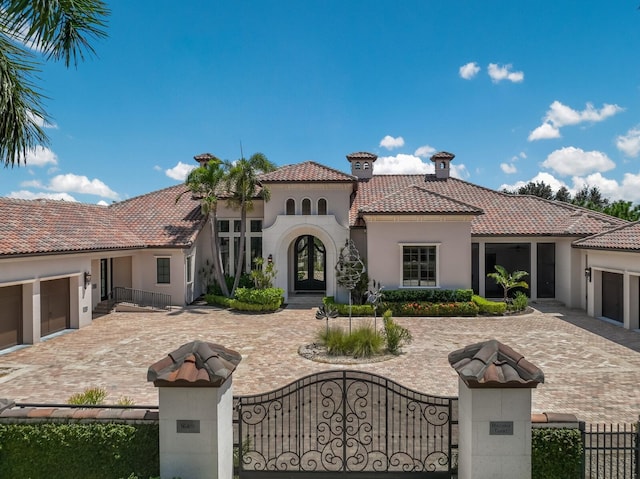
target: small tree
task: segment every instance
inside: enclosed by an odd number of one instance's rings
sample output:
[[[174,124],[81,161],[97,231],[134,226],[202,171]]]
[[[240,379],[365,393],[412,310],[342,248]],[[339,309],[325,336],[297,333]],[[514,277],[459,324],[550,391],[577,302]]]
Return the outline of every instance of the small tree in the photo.
[[[275,270],[275,263],[272,261],[268,261],[266,266],[264,266],[264,258],[258,257],[254,259],[255,268],[251,271],[250,275],[256,289],[265,289],[273,287],[273,280],[277,274],[277,270]]]
[[[527,289],[529,284],[521,279],[529,275],[526,271],[515,271],[509,274],[503,266],[499,265],[495,265],[495,272],[487,274],[487,277],[494,279],[495,282],[503,288],[504,292],[504,303],[508,302],[508,292],[515,288],[521,287]]]

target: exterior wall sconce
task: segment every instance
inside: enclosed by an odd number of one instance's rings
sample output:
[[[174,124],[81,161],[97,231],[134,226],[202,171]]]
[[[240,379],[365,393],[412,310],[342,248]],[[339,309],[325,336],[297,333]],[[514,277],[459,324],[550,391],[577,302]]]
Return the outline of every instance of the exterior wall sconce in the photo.
[[[84,285],[85,289],[88,287],[91,282],[91,279],[92,277],[90,272],[85,272],[84,275]]]
[[[590,267],[586,267],[584,271],[585,277],[590,283],[592,280],[592,268]]]
[[[270,265],[273,261],[273,257],[272,254],[269,254],[267,260],[267,261]]]

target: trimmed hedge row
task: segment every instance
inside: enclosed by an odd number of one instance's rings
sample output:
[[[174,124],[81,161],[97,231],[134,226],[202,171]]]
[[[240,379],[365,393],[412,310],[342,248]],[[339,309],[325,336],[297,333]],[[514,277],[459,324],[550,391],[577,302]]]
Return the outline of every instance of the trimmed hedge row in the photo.
[[[323,297],[323,304],[337,310],[340,316],[349,316],[349,304],[336,303],[334,297],[330,296],[331,297]],[[352,305],[351,314],[354,316],[373,316],[374,314],[373,308],[369,303],[364,305]],[[379,306],[378,312],[384,310]]]
[[[42,423],[38,424],[0,424],[0,478],[65,479],[73,477],[88,479],[111,479],[128,478],[133,474],[145,478],[159,476],[159,426],[155,424],[77,424]]]
[[[391,310],[394,316],[434,316],[438,317],[465,316],[477,316],[479,309],[477,305],[471,301],[466,302],[439,303],[425,302],[393,303],[383,303],[383,310]]]
[[[389,303],[427,302],[434,303],[468,302],[472,300],[473,292],[471,289],[457,289],[453,290],[443,289],[400,289],[396,290],[383,290],[383,301]]]
[[[254,288],[237,288],[234,298],[229,298],[212,294],[205,295],[205,301],[209,304],[224,307],[228,307],[239,311],[260,312],[272,312],[278,310],[282,304],[284,291],[280,288],[252,289]]]
[[[477,295],[473,295],[473,301],[477,306],[481,314],[499,315],[503,315],[506,311],[506,303],[502,302],[492,301]]]
[[[581,479],[583,447],[580,429],[542,428],[532,428],[532,479]]]

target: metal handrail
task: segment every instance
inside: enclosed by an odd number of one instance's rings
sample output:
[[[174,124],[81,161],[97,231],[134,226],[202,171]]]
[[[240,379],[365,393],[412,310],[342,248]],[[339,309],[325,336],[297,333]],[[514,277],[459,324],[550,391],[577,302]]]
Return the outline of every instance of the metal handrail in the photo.
[[[171,310],[171,295],[163,293],[153,292],[121,287],[116,287],[113,291],[113,298],[116,303],[123,302],[130,303],[137,306],[144,307],[151,307],[157,309],[167,309]]]

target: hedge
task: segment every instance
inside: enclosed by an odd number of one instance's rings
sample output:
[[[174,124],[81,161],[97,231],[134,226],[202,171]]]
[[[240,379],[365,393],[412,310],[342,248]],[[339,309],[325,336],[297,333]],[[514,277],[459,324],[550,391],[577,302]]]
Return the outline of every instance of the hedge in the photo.
[[[479,309],[475,303],[470,301],[466,302],[437,303],[429,302],[388,303],[383,303],[383,309],[391,310],[394,316],[432,316],[436,317],[467,316],[477,316]]]
[[[582,462],[583,448],[580,429],[547,428],[532,428],[532,479],[580,479],[582,471]]]
[[[340,316],[349,316],[349,304],[336,303],[334,297],[330,296],[331,297],[323,297],[323,304],[337,310]],[[374,314],[373,307],[369,304],[365,304],[363,305],[352,305],[351,310],[351,316],[373,316]],[[378,312],[382,311],[382,308],[378,307]]]
[[[437,303],[468,302],[472,300],[473,292],[471,289],[457,289],[453,290],[447,289],[400,289],[396,290],[383,290],[382,295],[382,301],[391,303],[426,302]]]
[[[0,478],[56,479],[78,478],[89,479],[114,479],[125,478],[135,475],[144,478],[159,476],[159,426],[155,424],[75,424],[41,423],[39,424],[0,424]]]
[[[473,302],[477,305],[479,309],[479,313],[483,314],[498,315],[503,315],[506,310],[506,303],[488,300],[478,295],[473,295]]]
[[[252,289],[254,288],[237,288],[234,298],[229,298],[222,296],[211,294],[205,295],[205,299],[208,304],[224,307],[228,307],[239,311],[260,312],[272,312],[278,310],[282,304],[284,291],[280,288]]]

